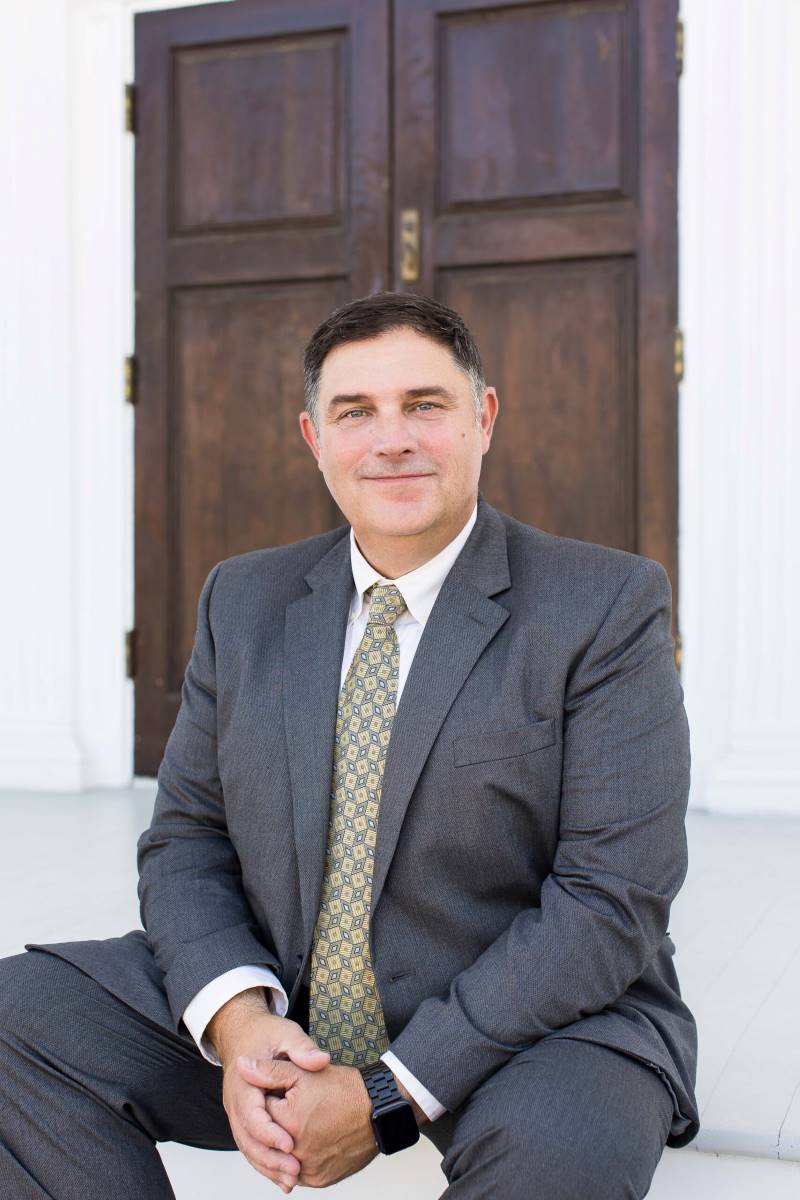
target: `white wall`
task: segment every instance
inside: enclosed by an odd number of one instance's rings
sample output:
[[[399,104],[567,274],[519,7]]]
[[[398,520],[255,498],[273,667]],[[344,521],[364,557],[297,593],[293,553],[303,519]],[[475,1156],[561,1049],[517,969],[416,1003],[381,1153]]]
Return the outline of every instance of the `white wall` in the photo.
[[[167,4],[132,0],[20,0],[5,6],[0,56],[0,146],[14,173],[0,197],[4,282],[0,328],[0,379],[4,436],[0,441],[0,504],[3,510],[5,585],[0,591],[0,624],[6,632],[0,693],[0,786],[62,789],[125,784],[131,779],[133,694],[124,674],[124,631],[133,625],[133,413],[123,402],[123,359],[132,349],[132,141],[123,131],[123,83],[132,78],[132,12]],[[681,320],[686,336],[686,380],[681,389],[680,472],[680,555],[684,685],[692,733],[694,807],[800,813],[800,710],[793,681],[800,678],[798,635],[800,473],[791,469],[800,449],[792,351],[800,340],[798,219],[800,208],[800,83],[800,4],[795,0],[683,0],[687,60],[682,84],[680,166]]]
[[[3,580],[0,589],[0,628],[3,632],[0,696],[0,783],[40,782],[44,786],[77,787],[82,777],[82,753],[76,718],[75,511],[73,501],[76,463],[70,387],[71,337],[69,322],[71,277],[70,178],[67,97],[67,15],[63,0],[41,0],[36,5],[18,4],[4,10],[0,55],[0,138],[4,180],[0,198],[0,261],[2,265],[0,332],[0,400],[3,421],[0,451]]]
[[[680,393],[680,608],[686,701],[692,730],[694,804],[720,810],[800,812],[800,474],[799,384],[796,358],[800,337],[800,8],[797,0],[682,0],[686,32],[686,65],[681,87],[680,196],[681,321],[686,333],[686,378]]]

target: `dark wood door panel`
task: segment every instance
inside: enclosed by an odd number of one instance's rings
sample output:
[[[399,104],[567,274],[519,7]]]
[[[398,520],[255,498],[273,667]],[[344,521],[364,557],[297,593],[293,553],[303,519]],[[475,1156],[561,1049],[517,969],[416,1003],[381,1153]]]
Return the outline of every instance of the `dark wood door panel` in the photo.
[[[631,127],[635,36],[629,20],[630,6],[622,0],[615,4],[535,3],[473,12],[468,4],[436,5],[435,47],[438,69],[438,213],[451,213],[469,207],[511,207],[558,198],[580,201],[629,194],[634,183],[634,140]],[[414,6],[400,6],[410,22]],[[419,5],[418,20],[426,11]]]
[[[636,547],[635,284],[633,259],[523,264],[440,272],[436,290],[443,300],[461,313],[478,339],[488,380],[497,387],[501,406],[491,448],[482,468],[481,487],[488,500],[506,512],[526,512],[532,523],[551,532],[630,550]]]
[[[345,99],[347,30],[288,37],[269,37],[242,44],[179,48],[173,52],[173,94],[176,152],[172,234],[274,226],[343,225],[346,199],[347,128]],[[307,131],[314,130],[315,153],[308,153]]]
[[[671,577],[677,614],[677,391],[672,358],[677,308],[677,81],[675,50],[677,0],[398,0],[394,7],[395,228],[407,209],[419,213],[420,263],[418,279],[404,278],[404,243],[395,236],[394,286],[442,296],[465,315],[477,334],[489,375],[500,394],[500,420],[482,478],[487,495],[520,519],[568,536],[626,548],[662,561]]]
[[[387,286],[389,264],[389,0],[241,0],[136,16],[137,153],[136,162],[136,332],[139,390],[136,423],[136,771],[154,774],[177,712],[181,680],[192,646],[198,593],[209,568],[220,559],[264,545],[284,544],[329,528],[342,520],[296,427],[302,405],[302,348],[312,329],[339,303]]]
[[[173,293],[171,354],[175,369],[171,444],[178,450],[171,474],[173,493],[169,511],[172,516],[170,570],[167,582],[172,630],[166,641],[171,657],[168,690],[177,694],[192,647],[197,597],[210,567],[223,558],[259,547],[284,544],[308,536],[309,529],[324,530],[341,521],[341,516],[297,429],[297,414],[303,405],[301,361],[307,334],[347,297],[341,280],[316,283],[189,289]]]
[[[626,255],[635,250],[639,225],[637,207],[631,200],[614,202],[502,212],[491,211],[476,213],[456,220],[448,219],[437,220],[433,226],[434,236],[430,236],[430,227],[423,231],[424,268],[427,275],[430,268],[488,264],[511,261],[538,261]]]
[[[291,4],[265,0],[230,3],[142,14],[136,17],[137,137],[137,247],[143,259],[144,284],[181,284],[219,281],[243,270],[249,278],[346,274],[355,295],[385,287],[388,249],[388,0],[332,0]]]
[[[638,9],[633,0],[604,3],[544,3],[534,0],[512,6],[498,0],[404,0],[395,7],[396,194],[398,207],[419,209],[425,240],[420,290],[431,290],[436,266],[450,265],[450,255],[489,263],[504,245],[521,243],[535,255],[550,236],[559,241],[559,254],[585,253],[587,226],[597,225],[618,243],[628,236],[627,250],[635,245],[636,227],[634,201],[637,189]]]

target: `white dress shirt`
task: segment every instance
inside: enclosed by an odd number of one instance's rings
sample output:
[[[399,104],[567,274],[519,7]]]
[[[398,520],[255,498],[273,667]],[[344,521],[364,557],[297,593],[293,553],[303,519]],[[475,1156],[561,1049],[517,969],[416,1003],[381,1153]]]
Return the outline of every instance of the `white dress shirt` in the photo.
[[[442,585],[474,526],[477,516],[477,503],[469,519],[459,534],[433,558],[418,568],[394,580],[385,579],[361,554],[351,527],[350,538],[351,567],[355,586],[350,606],[341,671],[340,688],[366,627],[370,600],[363,595],[374,584],[395,583],[403,598],[407,609],[394,622],[400,650],[397,695],[398,705],[419,642]],[[271,1011],[282,1017],[288,1012],[288,997],[277,976],[268,968],[256,965],[243,965],[228,971],[210,982],[193,998],[183,1013],[184,1022],[204,1057],[215,1065],[222,1065],[211,1043],[203,1034],[211,1018],[233,996],[251,987],[262,986],[266,988]],[[447,1110],[388,1049],[381,1057],[432,1121]],[[309,968],[307,964],[304,980],[308,982]]]

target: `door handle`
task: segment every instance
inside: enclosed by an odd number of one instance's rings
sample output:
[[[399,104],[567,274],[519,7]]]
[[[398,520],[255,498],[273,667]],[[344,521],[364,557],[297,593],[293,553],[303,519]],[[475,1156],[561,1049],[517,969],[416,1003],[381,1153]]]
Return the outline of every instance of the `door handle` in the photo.
[[[400,231],[401,259],[401,278],[404,283],[413,283],[418,281],[420,272],[420,211],[412,207],[401,210]]]

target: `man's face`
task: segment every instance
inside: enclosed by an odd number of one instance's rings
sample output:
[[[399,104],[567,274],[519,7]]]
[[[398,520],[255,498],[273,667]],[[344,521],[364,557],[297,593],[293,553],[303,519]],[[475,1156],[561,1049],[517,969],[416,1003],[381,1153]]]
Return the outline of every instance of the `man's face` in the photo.
[[[318,435],[305,411],[300,417],[301,431],[316,458],[331,493],[358,537],[375,542],[385,538],[442,533],[442,546],[459,532],[470,515],[477,493],[482,456],[488,450],[498,405],[494,389],[488,387],[483,399],[480,425],[476,421],[471,381],[445,347],[409,329],[400,329],[366,340],[339,345],[325,358],[320,377]]]

